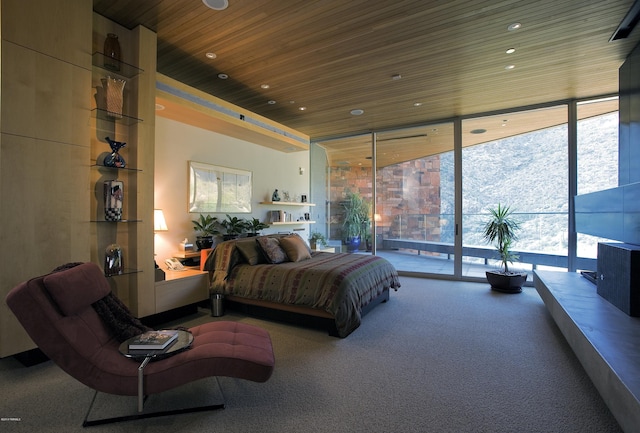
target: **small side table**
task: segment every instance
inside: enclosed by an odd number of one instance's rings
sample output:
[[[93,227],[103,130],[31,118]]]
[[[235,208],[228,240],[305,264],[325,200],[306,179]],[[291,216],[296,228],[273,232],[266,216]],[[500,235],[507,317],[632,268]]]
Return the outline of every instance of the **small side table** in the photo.
[[[136,360],[143,360],[138,368],[138,412],[142,412],[144,404],[144,370],[148,363],[153,360],[159,360],[176,354],[189,348],[193,341],[193,336],[190,332],[179,330],[177,340],[167,348],[160,350],[156,350],[142,351],[138,349],[129,351],[129,343],[137,337],[133,337],[123,342],[119,347],[120,353],[129,358]]]

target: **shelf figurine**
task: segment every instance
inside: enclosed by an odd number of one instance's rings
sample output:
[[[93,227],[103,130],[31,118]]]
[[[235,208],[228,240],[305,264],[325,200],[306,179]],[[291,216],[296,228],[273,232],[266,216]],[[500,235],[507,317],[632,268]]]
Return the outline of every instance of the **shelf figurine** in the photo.
[[[279,194],[278,189],[275,189],[275,190],[272,195],[272,201],[277,202],[281,200]]]
[[[123,168],[127,165],[124,159],[119,153],[119,150],[124,147],[126,143],[112,140],[108,137],[104,137],[111,147],[112,153],[104,159],[104,166],[111,167]]]

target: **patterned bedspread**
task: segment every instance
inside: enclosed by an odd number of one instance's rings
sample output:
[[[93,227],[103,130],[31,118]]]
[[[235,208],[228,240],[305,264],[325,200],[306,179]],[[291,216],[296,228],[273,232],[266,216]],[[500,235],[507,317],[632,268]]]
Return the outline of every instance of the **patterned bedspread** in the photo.
[[[339,337],[345,337],[360,325],[362,308],[378,296],[387,288],[397,289],[400,285],[397,271],[390,262],[378,256],[341,253],[315,252],[311,259],[295,262],[249,265],[241,262],[230,248],[225,251],[216,251],[216,269],[213,276],[211,290],[221,293],[247,298],[308,307],[324,310],[334,316]]]

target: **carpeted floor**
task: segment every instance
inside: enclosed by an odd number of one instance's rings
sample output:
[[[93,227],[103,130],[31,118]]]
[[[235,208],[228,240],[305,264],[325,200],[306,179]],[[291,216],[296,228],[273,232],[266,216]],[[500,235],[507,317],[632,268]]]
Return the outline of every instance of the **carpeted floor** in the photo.
[[[361,327],[344,340],[331,337],[320,331],[250,318],[231,312],[220,318],[211,318],[206,310],[178,323],[189,327],[210,320],[237,320],[262,326],[271,332],[276,358],[276,369],[271,379],[263,384],[225,378],[202,381],[180,389],[170,395],[151,396],[147,405],[188,405],[203,396],[212,404],[225,395],[225,410],[158,418],[82,429],[81,424],[93,392],[69,377],[50,362],[28,368],[23,367],[11,358],[0,360],[0,418],[0,430],[4,432],[72,432],[76,431],[143,432],[367,432],[617,432],[621,430],[547,312],[535,289],[526,287],[522,294],[510,295],[491,292],[485,284],[420,279],[403,277],[400,291],[391,293],[391,301],[377,307],[365,318]],[[135,410],[136,399],[101,395],[94,416],[110,415],[117,410]]]

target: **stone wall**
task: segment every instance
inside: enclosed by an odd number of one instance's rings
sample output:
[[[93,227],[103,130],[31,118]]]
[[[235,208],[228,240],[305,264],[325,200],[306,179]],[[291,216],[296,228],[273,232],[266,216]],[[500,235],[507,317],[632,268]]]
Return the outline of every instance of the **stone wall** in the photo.
[[[378,242],[383,238],[396,238],[440,241],[440,157],[434,156],[394,165],[378,170],[377,177],[377,206],[376,213],[382,217],[377,226]],[[364,198],[372,199],[371,167],[331,166],[329,185],[331,239],[341,239],[340,231],[344,212],[341,203],[347,190],[358,191]]]

